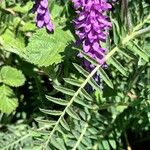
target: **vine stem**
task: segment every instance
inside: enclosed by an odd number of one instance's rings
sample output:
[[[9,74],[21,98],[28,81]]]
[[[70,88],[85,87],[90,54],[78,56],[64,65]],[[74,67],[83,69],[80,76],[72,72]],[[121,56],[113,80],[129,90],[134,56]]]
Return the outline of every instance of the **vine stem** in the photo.
[[[87,77],[86,79],[81,85],[76,92],[67,105],[59,118],[54,127],[50,133],[48,138],[44,144],[42,146],[42,150],[45,150],[47,147],[50,141],[52,136],[56,130],[61,120],[64,116],[66,113],[67,109],[71,106],[74,101],[74,100],[79,94],[82,89],[83,88],[84,88],[90,79],[90,77],[91,79],[98,70],[101,66],[102,65],[97,65],[93,70]],[[136,26],[133,30],[134,31],[136,32],[134,32],[133,32],[125,37],[122,41],[123,46],[124,45],[126,44],[135,37],[139,36],[138,35],[138,30],[137,32],[134,30],[135,28],[136,30],[140,29],[143,24],[145,24],[146,21],[145,21],[141,24]],[[106,55],[105,60],[106,62],[113,54],[114,56],[115,52],[117,52],[118,48],[117,46],[115,47]],[[144,20],[148,20],[149,19],[149,15],[148,17]]]

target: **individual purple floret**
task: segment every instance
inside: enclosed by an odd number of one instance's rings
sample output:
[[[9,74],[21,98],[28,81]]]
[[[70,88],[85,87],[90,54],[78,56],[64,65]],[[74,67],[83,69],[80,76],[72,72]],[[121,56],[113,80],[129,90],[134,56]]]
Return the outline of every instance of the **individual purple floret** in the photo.
[[[108,35],[107,30],[111,28],[111,24],[109,20],[108,16],[106,16],[106,11],[110,9],[111,9],[111,6],[108,2],[107,4],[107,0],[71,0],[74,2],[74,6],[78,15],[78,18],[74,20],[75,23],[76,33],[79,37],[79,39],[78,43],[82,43],[84,52],[88,54],[91,57],[96,60],[99,64],[103,64],[105,62],[104,58],[106,50],[106,49],[101,46],[101,43],[106,41],[107,33]]]
[[[53,31],[54,27],[52,23],[48,8],[48,0],[36,0],[35,3],[35,5],[33,7],[33,11],[37,13],[35,14],[37,14],[35,19],[36,23],[39,28],[46,27],[47,30],[51,32]]]

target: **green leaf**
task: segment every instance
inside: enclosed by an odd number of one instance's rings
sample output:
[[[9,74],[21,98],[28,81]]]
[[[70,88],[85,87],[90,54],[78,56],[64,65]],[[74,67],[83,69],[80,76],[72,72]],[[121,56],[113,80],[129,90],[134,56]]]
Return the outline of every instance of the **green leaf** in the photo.
[[[18,101],[13,92],[12,89],[5,85],[1,85],[3,86],[0,86],[0,110],[4,113],[10,114],[11,112],[15,110],[18,105]]]
[[[96,82],[93,78],[90,78],[90,80],[88,82],[94,89],[100,91],[101,93],[101,88]]]
[[[141,47],[139,46],[134,42],[129,42],[127,46],[127,48],[128,48],[136,54],[140,55],[138,56],[142,58],[147,62],[149,61],[149,57],[148,56],[142,49],[143,48],[139,48]]]
[[[22,28],[20,29],[24,32],[33,31],[37,28],[35,24],[36,23],[30,22],[26,22]]]
[[[90,62],[92,62],[90,63],[96,66],[97,65],[97,61],[96,60],[92,58],[84,52],[82,50],[78,50],[80,51],[81,54],[82,52],[83,57]]]
[[[90,109],[94,109],[93,108],[92,106],[88,104],[79,97],[76,97],[74,101],[79,104]]]
[[[15,53],[16,54],[20,56],[21,57],[26,58],[25,51],[26,53],[24,42],[25,41],[21,38],[16,38],[14,34],[14,33],[9,30],[6,30],[3,35],[0,36],[0,43],[3,47],[3,49],[9,52]]]
[[[128,76],[127,73],[127,72],[124,67],[119,63],[121,62],[119,62],[113,57],[110,58],[106,61],[111,64],[117,69],[119,70],[117,71],[120,71],[124,76]]]
[[[68,114],[69,115],[73,118],[77,120],[80,120],[79,116],[78,116],[72,108],[68,108],[66,111]]]
[[[87,71],[77,64],[73,64],[78,71],[84,76],[87,77],[89,74]],[[89,78],[91,79],[88,81],[91,86],[96,89],[100,90],[100,88],[98,84],[97,84],[93,78]]]
[[[41,109],[40,107],[40,111],[44,113],[49,115],[58,116],[62,114],[62,111],[52,110]]]
[[[64,131],[61,125],[59,124],[61,123],[59,123],[56,129],[57,131],[63,135],[64,133]],[[60,119],[60,121],[61,121],[61,120]]]
[[[57,104],[66,106],[68,103],[68,101],[60,99],[61,98],[56,98],[46,95],[46,97],[48,100]]]
[[[109,144],[107,140],[103,140],[102,143],[103,146],[105,150],[110,150],[110,148]]]
[[[104,81],[109,87],[113,88],[113,85],[111,81],[108,76],[102,68],[99,68],[98,73],[99,73],[101,78],[103,79],[101,80],[105,80]]]
[[[80,81],[76,79],[75,81],[75,79],[65,78],[64,77],[65,82],[75,86],[80,87],[82,83],[81,81],[80,83]]]
[[[120,37],[121,35],[118,23],[116,19],[112,19],[113,25],[113,39],[115,44],[118,45],[120,41]]]
[[[70,131],[70,128],[68,124],[63,117],[60,122],[63,127],[68,131]]]
[[[75,91],[70,89],[59,86],[54,86],[55,89],[65,94],[72,96],[74,96],[75,92]]]
[[[52,126],[56,124],[56,121],[50,120],[45,120],[36,118],[35,120],[39,123],[49,125],[50,126],[51,125]]]
[[[62,57],[61,53],[63,52],[65,48],[73,39],[68,33],[60,29],[56,28],[54,32],[54,34],[49,34],[44,30],[46,29],[41,29],[36,32],[30,39],[30,41],[27,47],[27,51],[28,61],[32,63],[41,67],[42,66],[47,66],[60,63],[62,61]]]
[[[87,93],[85,89],[81,89],[81,92],[80,92],[82,96],[84,96],[87,100],[92,101],[93,101],[93,98]]]
[[[25,78],[21,71],[16,69],[17,68],[14,68],[9,66],[6,66],[2,67],[2,68],[0,72],[1,79],[3,83],[10,85],[8,86],[18,87],[24,84],[25,80]]]
[[[50,1],[53,3],[51,11],[51,16],[52,14],[53,18],[55,18],[59,16],[60,16],[60,14],[63,10],[63,6],[61,5],[59,5],[53,1]]]
[[[113,149],[116,149],[117,148],[116,141],[112,139],[108,140],[109,143]]]
[[[17,3],[16,4],[12,9],[13,11],[25,14],[28,13],[29,10],[32,9],[33,5],[31,1],[30,1],[25,4],[27,5],[22,6],[21,4]]]
[[[86,77],[90,74],[80,66],[79,65],[74,63],[75,64],[73,64],[76,69],[84,76]]]
[[[59,141],[59,138],[56,138],[52,137],[51,140],[51,144],[59,150],[66,150],[65,145],[64,147],[64,143],[61,138]]]

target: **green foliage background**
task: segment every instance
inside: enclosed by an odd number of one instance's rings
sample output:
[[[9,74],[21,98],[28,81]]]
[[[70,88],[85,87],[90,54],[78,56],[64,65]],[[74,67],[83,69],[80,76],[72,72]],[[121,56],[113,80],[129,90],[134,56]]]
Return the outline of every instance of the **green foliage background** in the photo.
[[[18,1],[16,0],[2,0],[0,3],[0,150],[76,150],[107,150],[116,149],[123,150],[133,148],[139,145],[144,141],[149,141],[150,137],[150,66],[149,62],[150,58],[150,3],[146,0],[121,0],[113,4],[113,9],[108,15],[110,16],[113,26],[107,41],[107,43],[103,45],[108,48],[106,59],[107,68],[103,68],[96,62],[83,53],[81,47],[77,47],[75,44],[76,37],[72,21],[76,16],[71,1],[63,0],[53,0],[49,1],[49,6],[54,24],[55,24],[55,30],[53,34],[49,34],[43,29],[37,29],[34,22],[34,14],[30,13],[34,2],[27,0]],[[82,60],[77,57],[78,52],[82,52],[85,59],[91,62],[95,67],[92,72],[87,72],[82,65]],[[97,84],[92,76],[99,74],[101,78],[101,85]],[[126,1],[129,7],[126,7]]]

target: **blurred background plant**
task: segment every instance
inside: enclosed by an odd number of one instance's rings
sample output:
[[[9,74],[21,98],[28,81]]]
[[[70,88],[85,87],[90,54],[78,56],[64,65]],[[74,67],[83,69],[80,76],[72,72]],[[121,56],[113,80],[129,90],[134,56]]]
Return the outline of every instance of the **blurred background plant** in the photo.
[[[85,150],[90,149],[94,150],[125,149],[141,150],[146,148],[149,144],[150,138],[150,68],[149,60],[150,52],[150,4],[148,0],[121,0],[116,2],[108,1],[114,6],[109,14],[113,26],[107,41],[105,45],[108,49],[106,57],[107,68],[103,68],[95,61],[82,52],[82,48],[76,46],[75,41],[76,37],[72,21],[76,16],[73,6],[72,1],[60,0],[49,0],[49,7],[55,27],[54,34],[49,34],[43,29],[37,29],[34,22],[34,15],[32,11],[33,2],[29,0],[2,0],[0,6],[0,112],[0,150],[21,150],[55,149],[66,150]],[[90,73],[82,67],[83,59],[76,57],[79,52],[83,54],[84,58],[93,64],[96,67]],[[101,86],[97,84],[93,77],[96,73],[100,75],[101,79]]]

